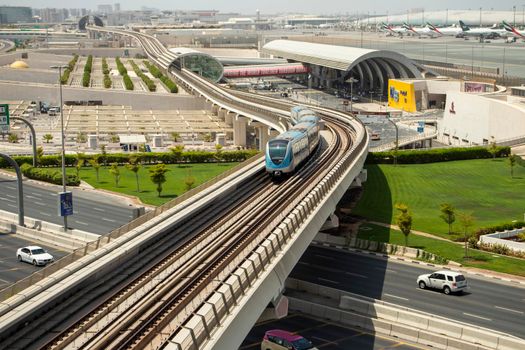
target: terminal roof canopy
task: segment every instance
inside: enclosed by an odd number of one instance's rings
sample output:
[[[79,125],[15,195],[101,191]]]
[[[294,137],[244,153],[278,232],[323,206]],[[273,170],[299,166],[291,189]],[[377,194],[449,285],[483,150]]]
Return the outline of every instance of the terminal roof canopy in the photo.
[[[355,68],[362,62],[370,62],[374,65],[379,64],[385,72],[397,71],[399,76],[407,78],[420,78],[421,74],[414,63],[405,56],[396,52],[383,50],[375,50],[352,47],[330,45],[288,40],[275,40],[264,45],[263,52],[290,60],[326,67],[342,71],[350,71]]]

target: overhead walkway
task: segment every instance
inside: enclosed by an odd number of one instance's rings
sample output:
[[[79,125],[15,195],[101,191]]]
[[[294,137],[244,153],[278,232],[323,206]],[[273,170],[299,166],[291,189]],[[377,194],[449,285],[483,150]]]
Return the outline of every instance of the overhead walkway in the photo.
[[[272,64],[258,65],[224,67],[224,77],[227,78],[256,77],[275,76],[293,75],[306,74],[310,72],[309,68],[301,63],[285,63],[281,64]]]

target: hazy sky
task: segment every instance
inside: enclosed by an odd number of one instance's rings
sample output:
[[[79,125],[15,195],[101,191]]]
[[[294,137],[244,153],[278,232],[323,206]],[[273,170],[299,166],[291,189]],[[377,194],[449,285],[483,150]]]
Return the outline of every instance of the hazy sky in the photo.
[[[403,13],[408,9],[424,7],[426,11],[452,9],[480,9],[511,10],[515,4],[518,12],[522,10],[524,1],[510,0],[434,0],[430,1],[412,0],[394,1],[388,0],[366,1],[344,0],[225,0],[194,0],[190,1],[172,0],[120,0],[115,1],[99,0],[88,1],[84,0],[0,0],[0,5],[30,6],[37,8],[49,7],[86,8],[95,9],[98,4],[112,4],[119,1],[123,10],[140,9],[141,6],[145,6],[169,10],[180,9],[184,10],[197,9],[214,9],[223,12],[236,12],[248,14],[253,14],[257,8],[263,13],[296,12],[318,14],[323,14],[367,12],[385,13],[388,9],[390,14]]]

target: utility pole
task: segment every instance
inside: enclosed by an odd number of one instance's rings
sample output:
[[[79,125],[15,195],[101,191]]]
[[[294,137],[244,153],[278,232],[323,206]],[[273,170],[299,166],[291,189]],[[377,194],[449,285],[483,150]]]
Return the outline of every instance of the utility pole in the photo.
[[[480,27],[482,27],[482,7],[480,7]]]
[[[448,26],[448,7],[446,10],[446,19],[445,26]]]
[[[516,25],[516,7],[514,4],[513,9],[514,16],[513,23],[514,28]]]

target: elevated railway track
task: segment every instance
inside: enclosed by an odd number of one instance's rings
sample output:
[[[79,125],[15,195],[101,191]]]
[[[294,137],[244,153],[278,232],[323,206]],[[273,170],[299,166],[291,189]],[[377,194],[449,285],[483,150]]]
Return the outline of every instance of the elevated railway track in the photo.
[[[340,197],[347,188],[335,189],[349,184],[347,177],[353,167],[362,166],[368,145],[368,138],[364,126],[350,115],[334,110],[315,107],[326,123],[327,129],[317,152],[295,175],[280,183],[272,182],[264,172],[262,162],[255,162],[231,180],[232,184],[190,206],[175,207],[154,225],[131,238],[113,242],[114,247],[93,252],[99,257],[70,274],[51,275],[57,282],[43,289],[33,297],[26,297],[29,293],[7,300],[0,312],[0,349],[171,349],[175,345],[182,349],[199,348],[210,342],[215,327],[233,312],[236,302],[274,262],[285,255],[290,243],[299,238],[301,224],[307,225],[309,215],[317,212],[330,196]],[[186,70],[172,72],[175,78],[189,89],[222,105],[248,115],[256,114],[276,129],[285,128],[291,103],[250,94],[235,92],[218,86]],[[164,54],[162,48],[146,36],[137,37],[152,59]],[[195,317],[203,321],[204,332],[192,330],[189,344],[185,335],[195,322]],[[203,307],[212,307],[212,320],[201,314]]]

